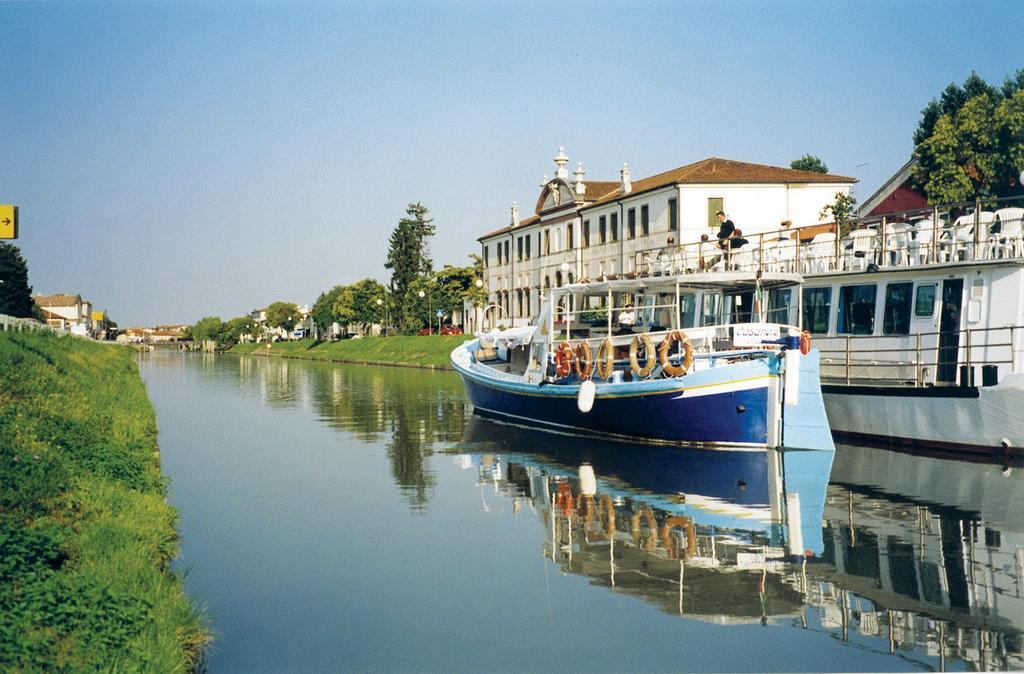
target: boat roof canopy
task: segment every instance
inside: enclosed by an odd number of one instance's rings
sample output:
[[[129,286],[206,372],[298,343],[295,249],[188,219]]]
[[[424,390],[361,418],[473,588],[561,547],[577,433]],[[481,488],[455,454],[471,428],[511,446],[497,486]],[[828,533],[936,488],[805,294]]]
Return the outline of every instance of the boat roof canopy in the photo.
[[[724,291],[741,291],[755,287],[758,280],[757,272],[733,271],[723,271],[695,274],[687,274],[649,277],[634,279],[622,279],[569,284],[551,291],[582,295],[601,294],[609,292],[634,292],[648,290],[663,292],[674,289],[678,284],[681,288],[704,289],[720,289]],[[798,285],[804,281],[802,275],[794,273],[760,273],[760,284],[764,289],[779,288]]]

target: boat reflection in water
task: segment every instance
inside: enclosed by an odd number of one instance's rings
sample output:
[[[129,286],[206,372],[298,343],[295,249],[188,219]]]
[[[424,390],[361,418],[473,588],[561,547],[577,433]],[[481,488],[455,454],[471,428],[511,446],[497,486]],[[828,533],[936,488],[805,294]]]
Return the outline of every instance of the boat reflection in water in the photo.
[[[840,630],[844,640],[858,634],[887,640],[889,652],[920,651],[939,658],[941,669],[953,658],[980,670],[1024,670],[1024,474],[1020,462],[995,464],[971,463],[850,446],[838,446],[825,508],[825,552],[807,567],[817,593],[810,601],[821,607],[823,625]]]
[[[777,451],[758,452],[720,451],[606,443],[519,429],[473,416],[469,421],[459,451],[466,452],[467,463],[478,466],[482,478],[541,513],[547,532],[544,554],[566,571],[589,576],[594,583],[639,596],[667,611],[724,623],[768,621],[771,616],[798,616],[806,590],[800,564],[790,567],[786,560],[804,560],[822,552],[821,522],[832,451]]]
[[[592,584],[639,597],[670,613],[721,624],[786,622],[813,631],[823,630],[854,647],[901,658],[901,665],[937,669],[1024,670],[1024,467],[947,460],[844,445],[831,452],[770,450],[765,453],[707,451],[605,444],[513,428],[475,417],[470,419],[459,451],[466,466],[478,469],[481,483],[506,494],[518,509],[531,508],[541,516],[544,528],[543,554],[566,572],[588,576]]]

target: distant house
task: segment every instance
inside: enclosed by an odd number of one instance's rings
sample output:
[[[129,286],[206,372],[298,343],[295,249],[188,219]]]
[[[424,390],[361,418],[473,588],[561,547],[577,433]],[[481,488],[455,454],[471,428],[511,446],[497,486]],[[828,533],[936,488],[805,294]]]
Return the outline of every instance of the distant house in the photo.
[[[891,213],[917,209],[926,207],[928,203],[924,194],[912,186],[911,177],[913,170],[917,163],[916,158],[911,158],[873,194],[863,202],[858,211],[858,216],[864,218],[885,213]]]
[[[33,298],[35,302],[41,309],[47,325],[57,330],[71,332],[75,334],[92,336],[94,332],[90,303],[82,299],[80,295],[75,295],[60,293],[52,295],[38,295]]]

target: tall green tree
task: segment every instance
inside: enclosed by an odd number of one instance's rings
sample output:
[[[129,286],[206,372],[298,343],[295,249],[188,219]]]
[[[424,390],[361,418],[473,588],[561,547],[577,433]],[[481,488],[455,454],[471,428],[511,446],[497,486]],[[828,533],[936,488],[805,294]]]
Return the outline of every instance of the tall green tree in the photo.
[[[962,87],[950,83],[939,99],[932,100],[922,112],[922,119],[914,135],[917,163],[912,176],[915,186],[923,190],[931,203],[966,201],[981,198],[1024,194],[1019,177],[1024,165],[1024,69],[1011,78],[1007,78],[1000,89],[990,86],[973,72]]]
[[[267,325],[273,328],[278,327],[290,332],[301,319],[302,317],[297,305],[293,303],[281,302],[273,302],[267,309],[266,316]]]
[[[32,287],[28,285],[28,271],[27,264],[21,254],[20,249],[12,244],[0,242],[0,313],[21,318],[33,317],[34,303],[31,296]]]
[[[219,344],[223,342],[226,326],[219,316],[208,316],[201,319],[189,329],[190,337],[196,342],[213,341]]]
[[[429,254],[429,240],[436,230],[433,220],[428,217],[428,208],[418,202],[408,204],[405,217],[400,219],[389,239],[389,252],[384,267],[391,271],[390,287],[395,298],[402,305],[408,298],[410,286],[415,280],[430,274],[432,270],[432,261]],[[402,329],[406,328],[405,319],[405,311],[399,318]]]
[[[311,314],[314,323],[320,330],[328,330],[334,322],[339,322],[335,310],[335,305],[339,299],[346,291],[346,286],[337,285],[327,291],[322,292],[314,304],[311,310]]]
[[[791,169],[816,172],[821,173],[828,173],[829,169],[820,158],[808,153],[798,159],[791,161]]]

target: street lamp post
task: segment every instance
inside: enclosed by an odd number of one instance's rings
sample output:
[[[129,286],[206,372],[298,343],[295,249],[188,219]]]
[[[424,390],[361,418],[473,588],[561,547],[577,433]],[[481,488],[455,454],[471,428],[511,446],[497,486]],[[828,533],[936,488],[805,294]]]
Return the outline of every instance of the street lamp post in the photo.
[[[384,337],[387,333],[387,325],[388,321],[387,316],[387,312],[388,308],[383,298],[377,298],[376,303],[378,307],[384,304],[385,314],[385,324],[383,330]]]
[[[432,304],[432,293],[428,295],[424,290],[418,290],[418,296],[421,300],[425,297],[429,298],[428,299],[428,328],[431,324]]]

